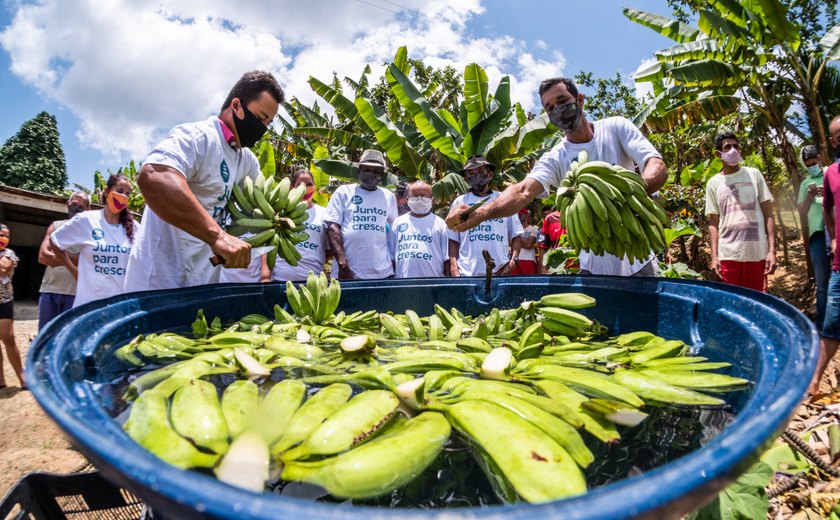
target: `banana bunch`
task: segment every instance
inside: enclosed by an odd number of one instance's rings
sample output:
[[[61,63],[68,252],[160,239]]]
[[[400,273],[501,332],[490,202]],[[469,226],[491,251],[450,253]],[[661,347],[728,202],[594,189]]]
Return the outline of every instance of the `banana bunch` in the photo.
[[[454,436],[458,445],[468,447],[501,502],[543,502],[586,493],[585,470],[595,463],[596,443],[620,443],[623,428],[633,428],[648,419],[648,405],[725,406],[718,394],[744,389],[747,380],[713,372],[731,365],[689,355],[687,343],[638,330],[610,337],[606,328],[585,314],[597,301],[584,293],[550,294],[508,309],[492,309],[475,317],[437,304],[427,317],[409,309],[402,314],[370,310],[335,314],[341,296],[339,282],[311,274],[303,285],[286,287],[290,312],[276,305],[273,319],[261,314],[247,314],[223,330],[217,318],[211,328],[200,311],[191,338],[169,332],[142,335],[116,350],[120,361],[151,368],[131,380],[123,396],[132,405],[124,428],[130,437],[161,459],[180,468],[212,469],[221,481],[260,492],[273,476],[286,482],[301,481],[321,486],[336,498],[370,499],[394,492],[428,470]],[[221,393],[212,382],[228,382]]]
[[[603,161],[588,161],[587,153],[582,151],[561,183],[557,193],[557,207],[562,213],[570,244],[578,250],[589,250],[597,254],[612,253],[620,258],[626,255],[630,261],[647,259],[652,250],[660,251],[665,248],[664,229],[670,222],[664,210],[647,195],[644,182],[638,175],[618,165],[612,165]]]
[[[254,247],[270,245],[274,248],[266,257],[269,268],[273,270],[278,254],[290,265],[296,266],[301,256],[295,245],[307,239],[308,235],[305,231],[308,204],[302,200],[307,188],[302,184],[292,190],[289,178],[284,178],[278,182],[274,176],[266,177],[260,174],[255,181],[246,176],[242,187],[234,183],[232,195],[225,206],[233,221],[226,231],[236,237],[246,233],[254,234],[245,240]]]
[[[341,289],[337,279],[328,280],[325,273],[321,272],[319,276],[310,272],[305,283],[296,288],[290,280],[286,282],[286,293],[289,304],[295,315],[301,318],[308,318],[316,324],[322,324],[332,317],[340,301]]]

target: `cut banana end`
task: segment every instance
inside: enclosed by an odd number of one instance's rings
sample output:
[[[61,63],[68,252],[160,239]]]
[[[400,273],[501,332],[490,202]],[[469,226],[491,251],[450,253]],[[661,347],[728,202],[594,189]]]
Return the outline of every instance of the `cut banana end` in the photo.
[[[311,341],[311,335],[305,330],[301,328],[296,333],[296,340],[300,343],[310,343]]]
[[[226,483],[241,488],[257,492],[262,492],[269,477],[269,449],[261,435],[250,431],[246,431],[239,435],[232,443],[228,451],[215,470],[216,477]]]
[[[508,347],[499,347],[493,349],[485,358],[481,367],[481,377],[485,379],[489,379],[505,381],[509,380],[508,371],[513,362],[513,353]]]
[[[261,364],[253,357],[242,349],[236,348],[234,350],[234,355],[237,361],[249,375],[258,376],[268,376],[271,372],[268,368]]]
[[[400,384],[395,387],[394,392],[399,397],[403,404],[415,410],[420,409],[420,400],[423,393],[425,382],[424,377],[419,377]]]
[[[375,339],[368,335],[364,334],[363,335],[351,336],[343,339],[340,343],[340,347],[343,353],[347,354],[360,355],[369,354],[373,352],[376,346]]]

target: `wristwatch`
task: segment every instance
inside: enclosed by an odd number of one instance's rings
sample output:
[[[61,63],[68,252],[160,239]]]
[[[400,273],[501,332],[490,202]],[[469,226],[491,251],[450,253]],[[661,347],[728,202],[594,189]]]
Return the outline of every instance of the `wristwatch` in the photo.
[[[514,257],[510,259],[513,260],[516,265],[518,265],[519,262],[519,258],[518,257]]]

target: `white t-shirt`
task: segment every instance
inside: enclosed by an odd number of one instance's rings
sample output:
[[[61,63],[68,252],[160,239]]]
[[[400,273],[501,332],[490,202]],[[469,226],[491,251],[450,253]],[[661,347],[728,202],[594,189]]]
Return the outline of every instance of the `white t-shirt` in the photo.
[[[524,247],[520,250],[519,259],[527,261],[536,261],[535,251],[536,243],[533,249],[525,249]],[[538,231],[535,226],[531,225],[524,229],[523,236],[522,234],[523,239],[537,236]]]
[[[490,219],[465,232],[448,231],[449,239],[459,243],[459,254],[457,262],[461,276],[481,276],[486,274],[486,264],[481,250],[487,249],[495,263],[497,270],[510,261],[510,243],[514,238],[523,234],[523,228],[517,216],[511,216],[502,218]],[[462,204],[471,205],[490,197],[489,202],[493,201],[501,194],[497,191],[492,191],[489,195],[477,196],[470,192],[456,198],[450,207]]]
[[[590,160],[598,160],[620,165],[632,172],[636,163],[642,172],[648,160],[654,157],[661,158],[660,154],[631,121],[626,118],[615,116],[593,122],[594,138],[587,143],[572,143],[564,139],[541,157],[527,177],[536,180],[542,184],[545,190],[544,197],[552,187],[558,187],[573,161],[576,160],[580,151],[587,151]],[[581,251],[579,258],[581,268],[595,274],[630,276],[640,270],[654,257],[653,253],[647,260],[630,263],[626,257],[622,259],[610,254],[599,256],[587,251]]]
[[[247,175],[253,178],[260,174],[259,164],[253,153],[247,149],[234,150],[224,139],[218,117],[213,116],[204,121],[179,125],[146,157],[144,164],[159,164],[173,168],[183,174],[192,193],[207,213],[223,226],[224,209],[234,184],[242,182]],[[201,285],[218,282],[221,266],[213,267],[209,260],[213,254],[209,245],[164,221],[147,205],[129,262],[126,277],[126,289],[132,291],[173,288]]]
[[[416,217],[408,213],[397,218],[391,233],[390,249],[395,260],[395,278],[440,277],[444,276],[443,268],[444,262],[448,260],[448,229],[443,219],[432,213],[422,217]]]
[[[133,247],[122,224],[111,225],[105,220],[104,209],[81,212],[55,230],[50,237],[52,244],[62,251],[78,248],[79,252],[77,288],[73,308],[85,303],[124,293],[124,282],[128,260]]]
[[[302,254],[297,266],[292,267],[279,256],[272,272],[272,280],[285,281],[289,280],[296,281],[305,281],[309,273],[319,274],[323,271],[323,267],[326,260],[326,251],[328,247],[328,234],[324,219],[328,210],[314,203],[307,211],[308,215],[305,232],[309,234],[309,238],[294,247]]]
[[[391,192],[380,187],[372,191],[364,190],[357,183],[338,187],[330,199],[324,221],[337,223],[341,229],[344,251],[348,265],[359,279],[382,279],[393,275],[392,259],[388,247],[388,237],[390,229],[398,214],[396,198]]]
[[[219,278],[219,283],[260,283],[262,259],[262,255],[257,257],[252,257],[250,264],[244,268],[227,268],[223,267],[220,271]],[[247,232],[237,237],[244,240],[254,235],[254,233]]]
[[[749,167],[742,167],[737,172],[727,175],[720,173],[711,177],[707,183],[705,215],[715,214],[720,216],[719,228],[718,259],[723,260],[751,262],[764,260],[769,252],[769,246],[764,223],[764,217],[760,203],[774,200],[760,171]]]

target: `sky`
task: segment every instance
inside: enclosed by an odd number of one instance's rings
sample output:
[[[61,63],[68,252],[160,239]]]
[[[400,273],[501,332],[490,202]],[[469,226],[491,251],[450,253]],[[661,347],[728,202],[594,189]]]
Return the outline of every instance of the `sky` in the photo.
[[[631,74],[656,51],[674,42],[624,18],[621,7],[631,7],[669,16],[666,0],[592,0],[585,2],[546,0],[253,0],[74,0],[0,0],[0,144],[17,133],[23,123],[44,110],[56,116],[70,182],[91,187],[94,171],[115,171],[133,159],[139,162],[173,126],[217,114],[229,90],[242,73],[256,68],[274,72],[289,98],[295,96],[307,105],[319,99],[306,82],[310,75],[328,82],[334,72],[357,79],[367,63],[373,68],[372,79],[377,79],[400,45],[407,45],[409,56],[435,66],[452,65],[461,71],[468,63],[477,63],[487,70],[492,92],[502,75],[511,76],[511,98],[536,113],[540,111],[536,89],[543,78],[561,75],[572,77],[583,69],[599,77],[613,77],[617,71],[632,84]]]

